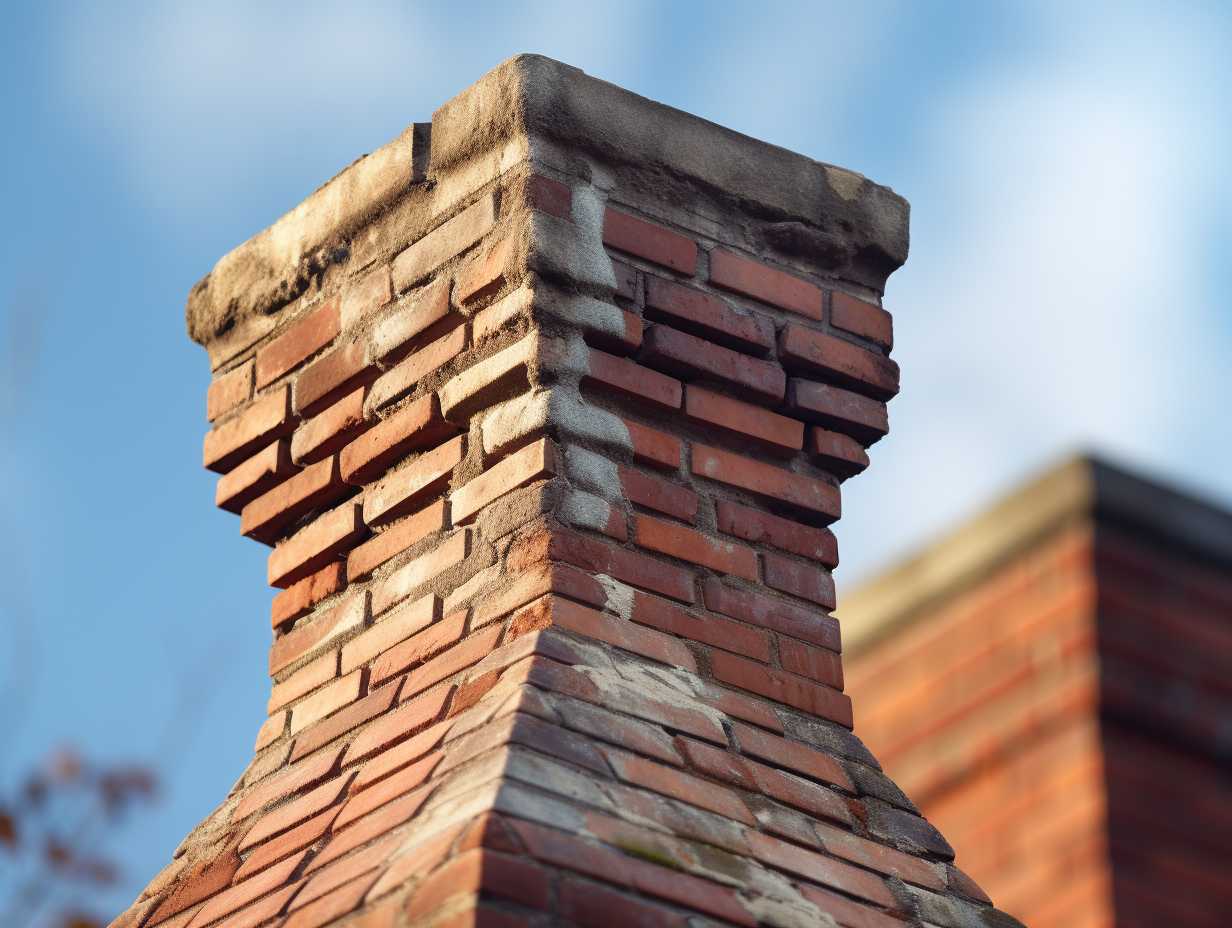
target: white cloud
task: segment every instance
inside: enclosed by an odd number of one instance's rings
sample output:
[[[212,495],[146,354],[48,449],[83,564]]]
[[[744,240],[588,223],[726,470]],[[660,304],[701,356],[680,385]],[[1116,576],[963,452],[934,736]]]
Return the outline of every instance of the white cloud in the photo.
[[[160,4],[141,9],[112,6],[86,8],[63,18],[57,50],[61,98],[85,136],[118,161],[138,200],[187,221],[214,217],[236,209],[236,201],[264,193],[272,185],[308,189],[361,152],[386,142],[412,121],[429,119],[435,108],[510,54],[540,50],[606,75],[636,69],[640,4],[579,14],[563,0],[526,7],[507,5],[438,8],[417,4],[301,2],[291,5],[230,2]]]
[[[1217,295],[1207,247],[1215,215],[1228,213],[1216,127],[1224,118],[1207,78],[1220,50],[1199,22],[1107,20],[1082,23],[1059,15],[1053,41],[1035,61],[985,75],[937,101],[926,136],[917,140],[922,175],[913,179],[913,250],[908,266],[891,281],[888,305],[895,313],[899,359],[904,368],[904,393],[891,407],[893,437],[875,451],[871,472],[850,485],[845,541],[850,580],[935,532],[1064,451],[1092,445],[1232,494],[1232,471],[1220,461],[1232,448],[1232,435],[1223,434],[1221,459],[1201,437],[1226,417],[1228,328],[1217,325]]]

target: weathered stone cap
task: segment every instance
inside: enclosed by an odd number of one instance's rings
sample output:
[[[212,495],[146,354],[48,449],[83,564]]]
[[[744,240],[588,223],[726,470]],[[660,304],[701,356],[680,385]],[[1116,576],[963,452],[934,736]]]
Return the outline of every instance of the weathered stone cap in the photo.
[[[246,331],[306,291],[327,268],[346,259],[354,232],[406,195],[421,196],[425,213],[432,213],[431,183],[522,139],[521,160],[533,160],[551,148],[554,162],[562,151],[600,160],[669,197],[683,187],[714,198],[737,202],[741,208],[764,218],[768,246],[881,291],[888,275],[905,261],[908,247],[908,204],[902,197],[856,173],[819,162],[639,96],[546,57],[520,54],[499,66],[436,111],[431,124],[415,124],[390,143],[356,161],[271,226],[224,256],[189,294],[186,313],[189,337],[210,349],[215,365],[223,358],[214,343],[243,344]]]
[[[1068,458],[899,563],[839,599],[838,615],[843,624],[845,654],[851,655],[873,645],[940,600],[980,581],[1013,557],[1062,528],[1079,522],[1095,520],[1158,539],[1200,561],[1232,566],[1232,511],[1132,472],[1087,452]]]
[[[626,164],[683,178],[719,195],[740,200],[741,206],[802,223],[806,228],[781,231],[778,248],[826,254],[834,265],[857,260],[882,267],[880,283],[907,259],[909,204],[902,197],[854,172],[817,161],[640,96],[544,56],[521,55],[508,60],[438,110],[433,119],[432,169],[446,168],[521,133],[594,155],[614,165]]]

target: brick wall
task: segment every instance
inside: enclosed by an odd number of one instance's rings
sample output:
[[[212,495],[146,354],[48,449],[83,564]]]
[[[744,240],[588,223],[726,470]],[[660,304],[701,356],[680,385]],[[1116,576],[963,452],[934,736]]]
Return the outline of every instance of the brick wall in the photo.
[[[214,360],[204,464],[220,473],[217,504],[239,514],[240,532],[270,547],[268,581],[273,586],[270,711],[241,782],[118,923],[131,926],[368,925],[684,924],[896,926],[1012,924],[951,861],[951,851],[850,731],[832,583],[841,480],[865,468],[899,381],[879,285],[903,257],[905,206],[882,187],[643,101],[542,58],[511,61],[396,142],[412,184],[407,191],[388,181],[388,150],[356,164],[279,225],[229,256],[189,299],[190,327]],[[333,185],[389,199],[366,209],[339,200]],[[823,178],[828,194],[782,210]],[[756,187],[791,167],[792,189]],[[338,222],[313,225],[327,205]]]
[[[1045,531],[1019,525],[1020,542],[1003,555],[998,541],[954,535],[939,543],[927,564],[942,565],[948,549],[985,547],[986,567],[973,579],[942,584],[883,636],[862,644],[848,662],[848,687],[854,698],[858,730],[895,780],[945,834],[978,881],[1004,908],[1035,928],[1055,926],[1219,925],[1232,902],[1232,885],[1222,867],[1232,850],[1223,821],[1232,793],[1226,777],[1230,701],[1232,570],[1200,550],[1201,532],[1185,528],[1186,546],[1154,524],[1129,525],[1126,510],[1153,498],[1167,509],[1173,502],[1160,487],[1139,482],[1115,510],[1090,497],[1074,504]],[[1021,494],[1022,508],[1048,511],[1047,479]],[[1001,506],[989,514],[1000,525],[1015,523],[1013,509]],[[892,574],[885,581],[903,588],[906,578]],[[843,617],[859,612],[858,597]]]

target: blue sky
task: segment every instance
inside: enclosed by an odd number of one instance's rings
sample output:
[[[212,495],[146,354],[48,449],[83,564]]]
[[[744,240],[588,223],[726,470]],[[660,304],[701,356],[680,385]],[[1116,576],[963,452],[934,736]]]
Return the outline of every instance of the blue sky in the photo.
[[[0,725],[6,733],[0,777],[67,741],[103,758],[151,759],[167,780],[161,803],[115,839],[129,879],[99,905],[119,910],[243,770],[268,692],[265,548],[239,537],[236,517],[212,510],[213,478],[199,467],[208,363],[183,330],[184,295],[222,254],[269,223],[356,156],[385,142],[514,52],[540,51],[645,95],[889,184],[913,202],[911,259],[888,286],[904,392],[891,406],[892,435],[874,449],[872,470],[846,487],[839,590],[1073,448],[1092,446],[1226,501],[1232,500],[1229,360],[1232,356],[1232,191],[1228,179],[1232,17],[1216,4],[668,3],[409,4],[303,3],[34,4],[10,10],[0,44],[4,224],[0,233],[0,554],[7,569],[0,587]]]

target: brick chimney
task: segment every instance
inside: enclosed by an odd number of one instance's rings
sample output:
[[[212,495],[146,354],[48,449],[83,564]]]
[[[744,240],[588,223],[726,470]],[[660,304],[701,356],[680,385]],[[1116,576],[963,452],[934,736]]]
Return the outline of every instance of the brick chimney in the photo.
[[[1096,458],[1079,457],[1055,467],[843,599],[841,614],[859,730],[892,775],[947,835],[980,882],[1008,910],[1034,928],[1225,925],[1232,901],[1226,863],[1232,858],[1232,687],[1232,512]]]
[[[239,515],[241,533],[270,547],[267,582],[273,584],[270,711],[241,780],[116,924],[132,928],[379,926],[718,925],[871,928],[1013,925],[951,861],[952,851],[850,731],[832,583],[841,482],[867,466],[866,448],[887,432],[886,403],[899,389],[888,313],[878,305],[886,278],[907,256],[907,203],[887,188],[633,95],[552,60],[525,55],[508,61],[391,143],[353,164],[275,224],[225,257],[190,293],[187,325],[213,364],[204,465],[219,474],[216,504]]]

